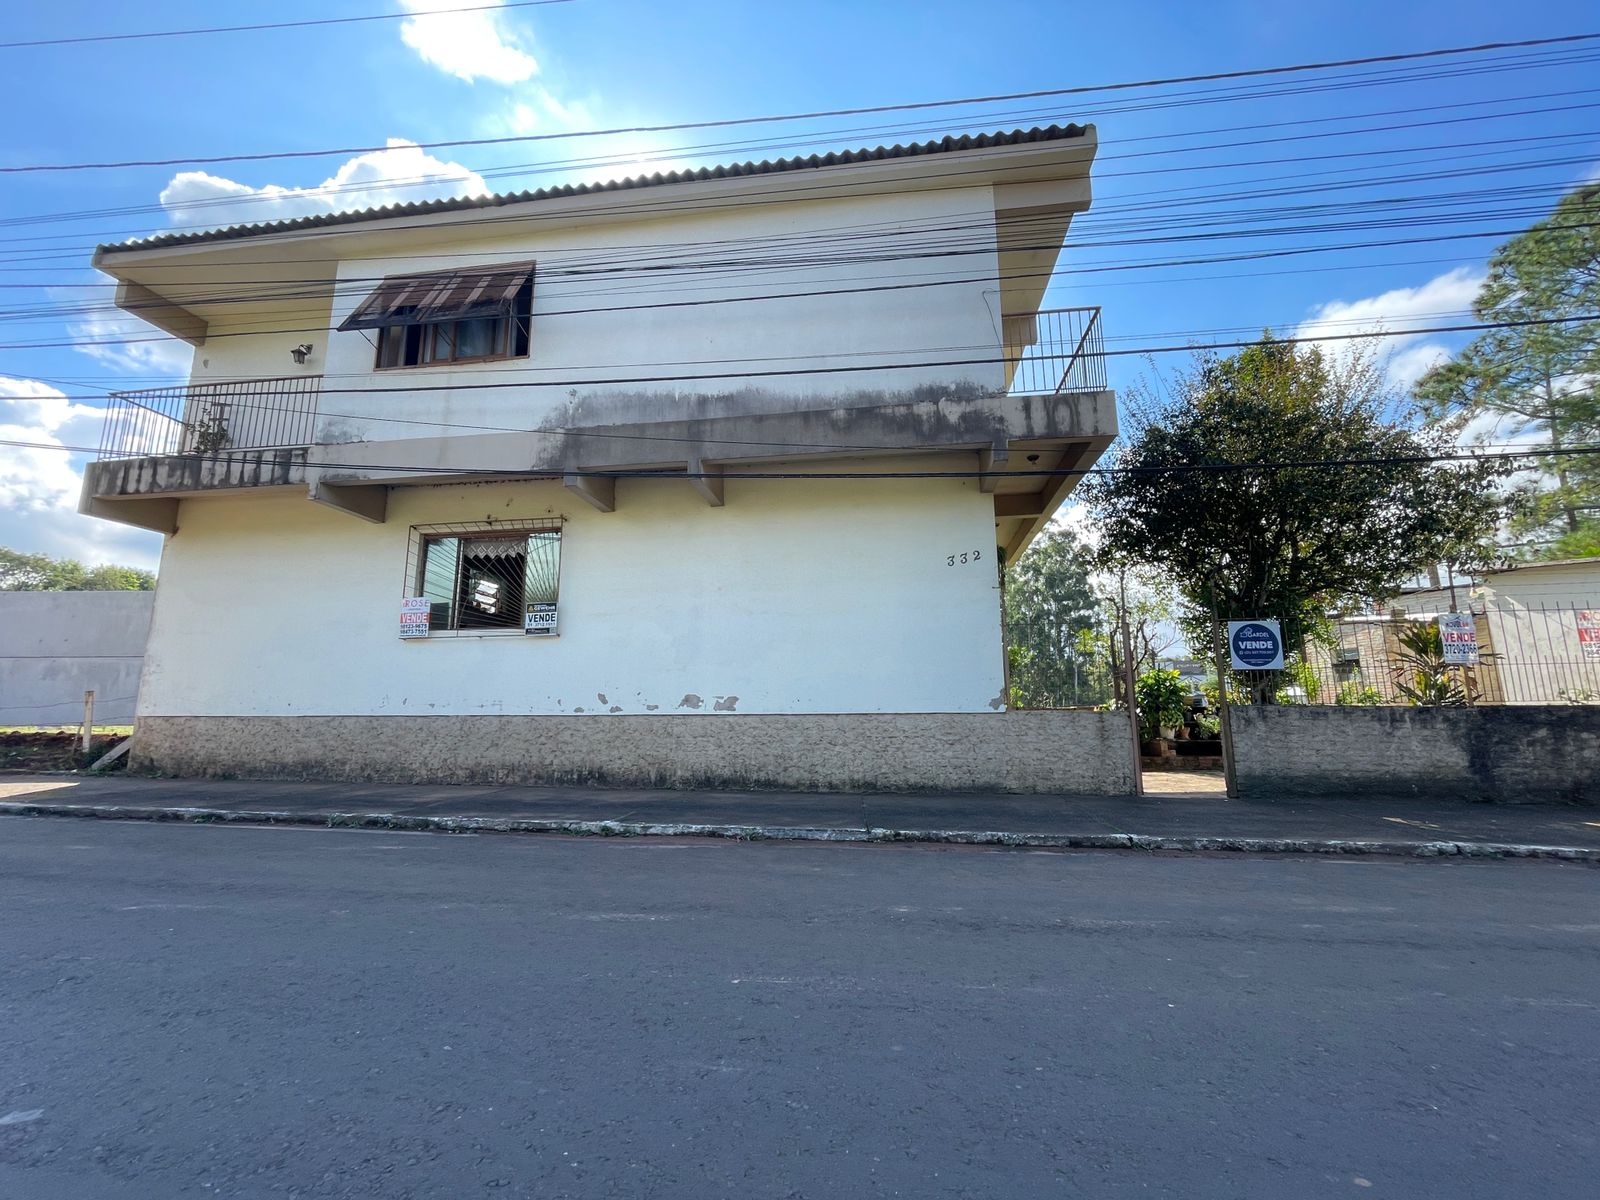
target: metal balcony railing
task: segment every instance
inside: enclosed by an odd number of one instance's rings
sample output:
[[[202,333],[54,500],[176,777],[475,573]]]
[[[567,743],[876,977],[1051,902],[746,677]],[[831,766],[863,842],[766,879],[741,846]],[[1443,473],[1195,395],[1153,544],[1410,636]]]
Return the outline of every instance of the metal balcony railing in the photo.
[[[98,457],[103,458],[223,453],[232,450],[309,446],[313,440],[321,381],[321,376],[300,376],[185,385],[110,394]]]
[[[1004,354],[1008,392],[1012,394],[1058,394],[1106,391],[1107,381],[1099,307],[1080,307],[1037,311],[1009,318],[1004,323]]]

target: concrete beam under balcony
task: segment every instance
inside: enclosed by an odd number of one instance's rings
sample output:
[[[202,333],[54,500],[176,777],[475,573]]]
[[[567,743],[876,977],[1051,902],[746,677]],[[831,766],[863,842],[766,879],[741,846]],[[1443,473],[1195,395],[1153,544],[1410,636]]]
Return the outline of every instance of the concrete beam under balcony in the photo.
[[[304,448],[249,451],[228,451],[210,455],[161,455],[99,460],[86,466],[79,508],[81,513],[164,533],[176,532],[179,499],[198,495],[237,492],[271,487],[306,486],[305,452]]]
[[[340,485],[328,483],[314,471],[308,485],[308,499],[373,523],[385,523],[387,513],[388,487],[380,485]]]
[[[615,511],[616,504],[615,493],[615,477],[574,474],[564,474],[563,484],[569,490],[599,511],[608,513]]]

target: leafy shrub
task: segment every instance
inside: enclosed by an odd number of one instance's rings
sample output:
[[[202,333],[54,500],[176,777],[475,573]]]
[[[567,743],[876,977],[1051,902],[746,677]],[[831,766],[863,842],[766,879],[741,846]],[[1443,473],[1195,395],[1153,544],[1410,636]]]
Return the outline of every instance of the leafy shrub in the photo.
[[[1335,697],[1335,703],[1344,706],[1372,706],[1381,705],[1383,700],[1381,693],[1374,687],[1356,678],[1340,686]]]
[[[1140,674],[1135,683],[1135,693],[1143,733],[1146,738],[1158,737],[1161,727],[1175,727],[1183,720],[1187,694],[1178,671],[1169,669],[1153,669]]]

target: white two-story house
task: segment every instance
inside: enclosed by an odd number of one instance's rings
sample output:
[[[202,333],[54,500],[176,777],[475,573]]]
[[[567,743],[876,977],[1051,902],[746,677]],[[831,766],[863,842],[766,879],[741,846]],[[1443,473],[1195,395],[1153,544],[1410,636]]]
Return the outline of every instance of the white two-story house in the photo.
[[[635,179],[159,236],[98,249],[94,265],[117,280],[119,306],[195,347],[188,385],[112,397],[101,455],[87,470],[81,510],[167,535],[138,711],[135,762],[176,773],[727,786],[1123,790],[1128,770],[1123,728],[1104,714],[1007,712],[999,566],[1025,548],[1117,433],[1096,309],[1039,311],[1074,215],[1089,207],[1094,128],[1071,125]]]

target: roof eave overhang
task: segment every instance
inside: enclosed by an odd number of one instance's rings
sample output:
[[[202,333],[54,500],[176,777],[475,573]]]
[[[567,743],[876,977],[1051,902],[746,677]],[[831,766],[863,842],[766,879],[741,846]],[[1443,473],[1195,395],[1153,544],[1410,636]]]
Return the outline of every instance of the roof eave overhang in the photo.
[[[383,238],[398,231],[425,229],[449,230],[493,223],[494,216],[521,220],[533,215],[556,224],[599,223],[656,218],[717,209],[764,195],[779,200],[815,200],[871,194],[878,185],[889,184],[893,193],[959,186],[1055,185],[1075,179],[1086,181],[1097,147],[1094,126],[1088,126],[1076,137],[762,173],[670,182],[423,213],[355,214],[350,219],[299,228],[267,228],[257,232],[225,231],[201,241],[164,245],[117,244],[97,246],[92,263],[112,275],[133,264],[225,254],[232,250],[308,240],[330,243],[329,230],[340,230],[340,243],[359,245],[364,234]]]
[[[206,321],[184,307],[182,289],[168,286],[173,266],[226,269],[229,278],[261,276],[263,283],[282,271],[260,254],[263,245],[287,252],[306,245],[318,248],[313,254],[286,253],[301,281],[321,270],[331,288],[338,260],[378,253],[397,234],[426,234],[455,244],[495,238],[508,222],[530,220],[569,228],[690,215],[756,203],[801,202],[936,190],[964,186],[992,188],[999,227],[1002,278],[1015,277],[1005,307],[1019,311],[1036,302],[1074,214],[1090,205],[1089,173],[1098,145],[1092,124],[1069,137],[732,176],[699,178],[431,212],[365,215],[299,228],[223,232],[203,240],[173,244],[97,246],[92,265],[118,281],[117,306],[194,345],[204,340]]]

